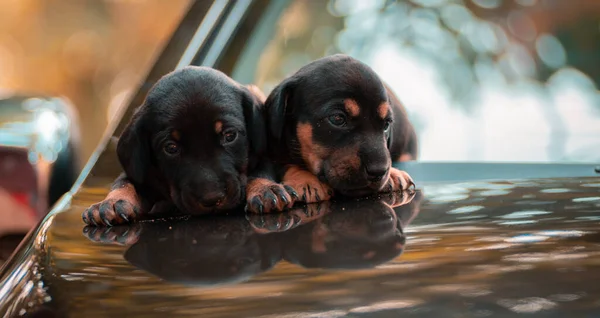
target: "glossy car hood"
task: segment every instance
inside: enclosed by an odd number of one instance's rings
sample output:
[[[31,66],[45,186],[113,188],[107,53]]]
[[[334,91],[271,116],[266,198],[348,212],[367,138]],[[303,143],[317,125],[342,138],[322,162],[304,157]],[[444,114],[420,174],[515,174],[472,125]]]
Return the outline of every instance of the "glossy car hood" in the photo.
[[[102,199],[106,193],[106,188],[83,187],[67,206],[57,207],[3,270],[0,309],[12,314],[53,313],[57,316],[157,316],[189,315],[207,317],[339,317],[344,316],[485,317],[489,316],[510,317],[518,315],[552,317],[594,316],[599,306],[600,286],[596,283],[600,275],[600,178],[523,180],[510,182],[477,182],[427,185],[417,192],[411,202],[392,209],[390,205],[407,197],[383,197],[366,200],[334,202],[295,210],[289,213],[262,217],[238,215],[146,222],[134,226],[109,229],[84,229],[79,213],[90,204]]]

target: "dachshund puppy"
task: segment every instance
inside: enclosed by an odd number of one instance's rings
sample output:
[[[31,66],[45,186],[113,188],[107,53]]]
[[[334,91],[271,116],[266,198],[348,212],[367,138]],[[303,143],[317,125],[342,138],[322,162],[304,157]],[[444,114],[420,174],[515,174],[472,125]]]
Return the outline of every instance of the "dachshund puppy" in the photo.
[[[259,178],[249,181],[246,209],[252,212],[264,212],[279,211],[292,206],[296,201],[310,203],[328,200],[336,193],[346,196],[359,197],[385,192],[405,190],[414,185],[410,176],[405,172],[392,167],[392,161],[416,159],[417,151],[416,134],[400,101],[370,67],[347,55],[333,55],[312,62],[278,85],[267,98],[265,106],[270,165],[263,167]]]
[[[119,139],[117,147],[117,155],[125,173],[117,179],[105,200],[93,205],[82,213],[85,224],[109,226],[129,222],[153,213],[161,206],[174,206],[184,214],[200,214],[234,208],[244,202],[247,173],[256,163],[256,159],[266,146],[265,124],[262,112],[263,104],[259,97],[221,72],[210,68],[189,66],[166,75],[153,86],[143,104],[138,108]]]

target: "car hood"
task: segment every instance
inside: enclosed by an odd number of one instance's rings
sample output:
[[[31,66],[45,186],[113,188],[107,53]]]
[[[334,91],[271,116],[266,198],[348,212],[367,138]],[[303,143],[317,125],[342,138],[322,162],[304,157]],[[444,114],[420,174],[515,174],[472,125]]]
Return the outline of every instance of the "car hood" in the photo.
[[[232,215],[145,222],[130,227],[102,228],[85,228],[79,216],[83,209],[104,197],[107,188],[84,187],[72,198],[64,199],[29,238],[2,271],[0,309],[13,314],[25,314],[43,311],[61,316],[163,316],[167,315],[281,317],[395,316],[406,313],[417,317],[515,315],[558,317],[590,314],[599,306],[600,287],[595,282],[600,274],[600,178],[525,179],[508,182],[468,182],[425,185],[414,194],[330,203],[298,209],[285,214],[265,216]]]

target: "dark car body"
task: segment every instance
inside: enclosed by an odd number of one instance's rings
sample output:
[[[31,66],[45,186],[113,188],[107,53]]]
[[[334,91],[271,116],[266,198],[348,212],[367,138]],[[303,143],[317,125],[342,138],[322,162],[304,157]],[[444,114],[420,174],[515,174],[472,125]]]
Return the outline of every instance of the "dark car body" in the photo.
[[[215,66],[227,72],[240,53],[243,42],[255,28],[283,7],[286,1],[257,1],[219,2],[194,1],[184,19],[118,122],[113,124],[72,190],[59,201],[36,229],[32,230],[0,272],[0,313],[7,317],[133,317],[197,316],[204,317],[399,317],[511,317],[521,315],[529,317],[600,317],[600,286],[595,281],[600,272],[600,178],[594,165],[556,164],[410,163],[396,164],[413,175],[419,189],[410,203],[391,210],[383,198],[334,202],[279,215],[247,216],[240,212],[229,215],[144,222],[130,227],[84,229],[80,214],[88,205],[103,199],[121,169],[116,159],[113,136],[118,136],[135,106],[139,105],[149,87],[164,73],[187,64]],[[210,10],[217,18],[204,18]]]

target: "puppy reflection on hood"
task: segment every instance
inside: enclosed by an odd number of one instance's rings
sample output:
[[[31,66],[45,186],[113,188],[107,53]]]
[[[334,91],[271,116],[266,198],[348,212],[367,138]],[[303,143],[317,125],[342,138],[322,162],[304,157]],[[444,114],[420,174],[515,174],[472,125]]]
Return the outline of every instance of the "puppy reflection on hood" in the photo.
[[[241,283],[271,269],[282,259],[307,268],[333,268],[342,269],[371,268],[391,260],[402,253],[406,241],[402,230],[418,213],[421,195],[417,193],[384,194],[381,198],[344,202],[329,201],[292,210],[286,213],[261,215],[251,214],[246,218],[235,216],[217,216],[148,223],[143,222],[127,226],[119,226],[106,229],[95,227],[84,227],[84,235],[94,242],[117,244],[129,246],[124,255],[125,259],[134,266],[167,281],[187,285],[210,286]]]
[[[166,281],[187,285],[208,286],[239,283],[248,280],[254,276],[270,269],[280,260],[279,248],[273,248],[272,242],[267,243],[268,237],[256,234],[243,217],[227,216],[217,216],[209,218],[203,218],[164,222],[140,223],[133,226],[122,226],[110,228],[106,231],[87,226],[84,230],[84,234],[93,241],[107,243],[119,243],[130,246],[124,254],[124,258],[133,265]]]
[[[315,204],[309,205],[303,209],[296,209],[288,213],[291,222],[275,215],[269,215],[259,223],[272,230],[273,223],[290,229],[285,231],[279,239],[282,243],[282,253],[285,260],[298,265],[309,268],[349,269],[371,268],[392,260],[402,254],[406,240],[403,230],[418,213],[422,196],[421,192],[411,193],[406,192],[380,196],[378,199],[371,199],[356,201],[334,202],[324,202],[319,205]],[[254,217],[253,226],[257,227],[259,217]]]

